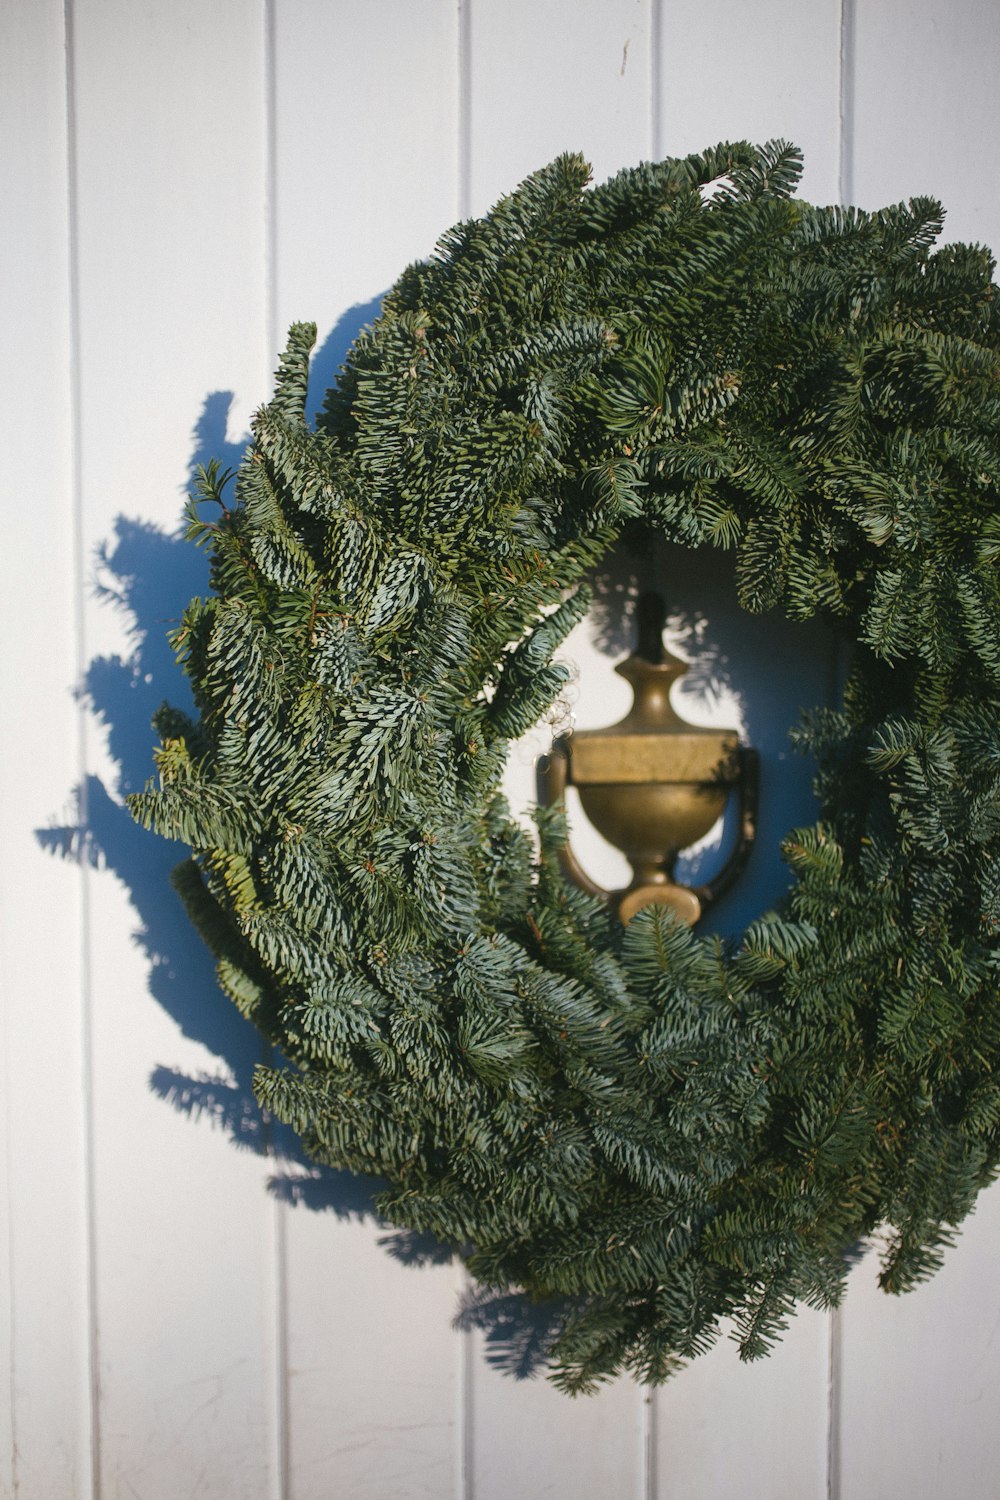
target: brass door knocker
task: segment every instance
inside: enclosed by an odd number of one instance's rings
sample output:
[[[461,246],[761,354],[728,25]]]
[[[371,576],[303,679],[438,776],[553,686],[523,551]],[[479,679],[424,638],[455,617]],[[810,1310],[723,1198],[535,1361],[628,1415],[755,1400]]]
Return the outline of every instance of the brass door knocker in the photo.
[[[576,786],[585,814],[602,835],[625,854],[634,872],[630,885],[617,893],[605,891],[583,871],[567,842],[560,851],[560,865],[566,877],[587,892],[608,899],[624,923],[646,904],[670,906],[680,919],[692,926],[735,881],[745,866],[756,835],[758,754],[740,745],[736,731],[694,727],[681,718],[670,702],[670,689],[688,667],[662,645],[665,608],[658,595],[644,594],[639,601],[637,651],[614,669],[631,684],[635,702],[620,722],[602,729],[568,733],[556,740],[550,753],[538,761],[539,801],[550,806],[564,798],[567,785]],[[732,788],[739,789],[740,815],[736,846],[714,880],[692,887],[674,882],[673,871],[678,854],[702,838],[721,815]]]

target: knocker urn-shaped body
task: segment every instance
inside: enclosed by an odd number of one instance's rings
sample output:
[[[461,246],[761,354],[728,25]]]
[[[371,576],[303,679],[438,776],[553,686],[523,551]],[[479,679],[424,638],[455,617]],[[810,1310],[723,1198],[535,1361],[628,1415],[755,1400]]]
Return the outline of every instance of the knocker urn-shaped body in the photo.
[[[574,732],[560,738],[540,764],[540,799],[549,805],[563,798],[567,784],[576,786],[584,812],[600,833],[627,856],[634,874],[630,885],[620,892],[607,893],[584,873],[567,843],[560,852],[564,874],[583,889],[610,900],[625,923],[646,904],[666,905],[687,923],[694,924],[739,875],[753,846],[756,818],[757,757],[754,751],[740,746],[736,731],[692,726],[679,715],[670,701],[671,686],[687,671],[687,665],[662,646],[663,603],[656,595],[643,595],[638,608],[639,638],[636,652],[615,668],[633,687],[634,705],[619,723],[597,730]],[[677,855],[703,837],[720,817],[734,786],[740,797],[740,825],[735,847],[719,874],[709,882],[692,888],[672,879]]]

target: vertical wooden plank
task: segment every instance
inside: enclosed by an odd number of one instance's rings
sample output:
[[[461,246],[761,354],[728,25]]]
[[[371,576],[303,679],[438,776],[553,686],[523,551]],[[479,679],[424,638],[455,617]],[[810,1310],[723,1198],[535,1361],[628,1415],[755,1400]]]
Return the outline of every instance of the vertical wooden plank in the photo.
[[[314,319],[321,330],[313,382],[317,405],[360,324],[375,316],[377,300],[409,262],[430,253],[439,234],[457,218],[457,26],[453,0],[380,0],[366,6],[343,0],[277,0],[274,12],[274,322],[277,341],[292,318]],[[403,1265],[382,1242],[388,1231],[373,1219],[369,1184],[345,1176],[301,1184],[285,1224],[287,1310],[289,1494],[296,1500],[324,1500],[333,1494],[375,1500],[399,1496],[443,1500],[462,1494],[462,1336],[451,1326],[457,1309],[457,1272],[449,1264]]]
[[[877,1264],[871,1254],[855,1271],[840,1322],[838,1500],[929,1500],[945,1492],[979,1500],[996,1495],[998,1462],[996,1392],[1000,1386],[1000,1342],[997,1338],[996,1244],[1000,1226],[1000,1191],[995,1186],[981,1200],[934,1280],[901,1299],[884,1297],[876,1287]],[[948,212],[945,238],[979,240],[1000,249],[1000,209],[992,190],[997,113],[995,82],[1000,61],[1000,26],[991,0],[961,0],[946,10],[930,1],[885,0],[877,6],[852,7],[849,143],[851,195],[869,209],[922,193],[941,198]]]
[[[653,8],[648,0],[589,0],[572,8],[519,0],[501,7],[472,0],[465,10],[464,62],[466,86],[464,188],[469,213],[481,213],[528,174],[564,151],[581,151],[591,163],[597,181],[652,154],[650,81]],[[619,1381],[592,1398],[568,1399],[540,1378],[518,1380],[502,1362],[491,1363],[489,1347],[479,1342],[470,1369],[469,1441],[472,1491],[477,1500],[497,1500],[510,1495],[596,1497],[642,1495],[648,1479],[644,1438],[648,1409],[643,1394],[630,1381]],[[534,798],[533,755],[546,737],[543,730],[515,749],[505,786],[515,808],[522,809]],[[593,646],[592,631],[581,627],[568,648],[583,681],[595,674],[607,685],[608,663]]]
[[[468,155],[465,170],[468,213],[480,214],[527,175],[567,150],[584,153],[598,181],[650,155],[651,0],[578,0],[571,10],[550,0],[534,4],[519,0],[499,6],[484,0],[470,0],[465,9],[465,59],[468,72],[467,114],[463,123]]]
[[[295,1500],[324,1500],[332,1494],[375,1500],[398,1496],[411,1500],[444,1500],[461,1495],[461,1338],[453,1327],[459,1282],[449,1264],[407,1264],[391,1252],[391,1243],[408,1259],[405,1241],[375,1222],[364,1181],[352,1180],[328,1183],[324,1202],[301,1203],[290,1215],[287,1227],[289,1494]]]
[[[780,1344],[767,1359],[748,1365],[740,1363],[735,1345],[726,1338],[671,1381],[660,1393],[657,1417],[658,1500],[714,1500],[731,1493],[767,1500],[817,1500],[827,1495],[825,1424],[827,1317],[809,1309],[800,1309]]]
[[[877,1286],[878,1263],[872,1253],[854,1270],[843,1312],[839,1386],[840,1430],[836,1500],[936,1500],[949,1493],[967,1500],[995,1500],[1000,1460],[998,1397],[1000,1390],[1000,1303],[997,1296],[997,1244],[1000,1237],[1000,1187],[994,1185],[981,1199],[934,1279],[902,1297],[885,1296]]]
[[[997,68],[1000,63],[1000,26],[994,0],[959,0],[945,8],[931,0],[880,0],[879,5],[852,4],[849,56],[851,60],[848,179],[852,198],[868,209],[923,194],[942,199],[947,210],[946,239],[984,242],[1000,249],[1000,212],[992,185],[995,174],[995,144],[1000,115],[996,89]]]
[[[837,202],[839,163],[841,0],[761,0],[750,6],[734,0],[708,0],[696,7],[664,0],[659,42],[659,94],[657,112],[661,154],[680,155],[724,140],[786,138],[798,144],[806,154],[801,194],[810,201]]]
[[[316,321],[322,338],[339,325],[343,351],[356,330],[346,321],[354,308],[370,309],[411,261],[429,256],[439,235],[457,219],[457,18],[454,0],[378,0],[363,6],[344,0],[276,0],[274,14],[274,315],[279,340],[293,320]],[[331,383],[336,371],[322,363],[319,372]]]
[[[476,1500],[508,1500],[512,1496],[530,1496],[532,1500],[606,1500],[645,1495],[643,1420],[647,1409],[644,1394],[630,1380],[620,1380],[592,1395],[572,1398],[562,1394],[538,1372],[524,1380],[488,1363],[487,1348],[477,1339],[472,1367],[471,1434],[471,1492]]]
[[[711,0],[696,8],[663,0],[657,58],[659,151],[679,155],[727,139],[790,138],[805,151],[802,196],[820,202],[836,201],[839,187],[841,82],[840,0],[769,0],[750,7],[733,0]],[[741,1364],[727,1339],[671,1382],[658,1396],[656,1442],[659,1500],[714,1500],[738,1474],[741,1494],[749,1500],[805,1500],[826,1494],[829,1320],[803,1309],[771,1358],[751,1368]],[[707,645],[722,661],[748,736],[762,756],[761,814],[758,841],[750,866],[717,915],[724,930],[737,931],[780,895],[788,880],[777,856],[779,838],[792,826],[814,819],[810,767],[788,749],[787,731],[804,708],[828,701],[835,682],[833,643],[819,632],[739,615],[732,592],[700,553],[677,583],[681,615],[707,617]]]
[[[0,192],[7,216],[0,276],[0,321],[5,346],[0,368],[6,507],[2,572],[3,650],[0,660],[0,848],[0,948],[3,1190],[0,1196],[0,1237],[5,1274],[0,1297],[0,1492],[65,1500],[90,1493],[92,1408],[86,1207],[85,1107],[81,1079],[83,1014],[80,978],[81,898],[79,869],[46,857],[33,832],[65,801],[78,774],[78,714],[70,694],[77,666],[78,571],[72,486],[66,81],[62,0],[0,9]]]
[[[655,1430],[659,1500],[712,1500],[725,1491],[727,1476],[740,1475],[740,1494],[748,1500],[815,1500],[826,1494],[829,1319],[802,1308],[779,1346],[766,1360],[750,1366],[742,1363],[727,1335],[708,1355],[694,1361],[658,1394]],[[711,673],[733,696],[721,718],[731,723],[737,709],[740,729],[761,756],[761,801],[757,843],[740,882],[712,914],[710,926],[734,934],[783,896],[789,875],[779,856],[779,840],[793,827],[815,820],[810,763],[792,752],[786,734],[804,709],[828,702],[834,685],[833,639],[814,622],[793,624],[774,618],[741,615],[736,606],[733,587],[716,559],[697,553],[686,569],[668,573],[669,596],[682,622],[706,621],[703,634],[681,643],[689,655],[712,663]],[[695,721],[700,706],[694,693],[685,714]]]
[[[207,8],[190,0],[77,0],[72,13],[79,320],[80,481],[88,559],[104,545],[98,578],[122,596],[119,612],[91,594],[87,620],[86,684],[99,726],[88,747],[90,828],[106,870],[92,881],[90,953],[96,1288],[99,1323],[102,1486],[108,1495],[140,1494],[147,1500],[198,1491],[245,1500],[275,1492],[272,1223],[261,1157],[233,1150],[232,1131],[212,1129],[227,1118],[252,1141],[253,1115],[244,1111],[256,1042],[216,989],[199,943],[181,915],[166,878],[174,854],[133,827],[118,799],[148,775],[151,735],[142,724],[162,696],[182,697],[182,680],[169,672],[163,634],[200,581],[175,535],[186,478],[195,450],[224,443],[225,396],[206,406],[210,393],[236,389],[245,407],[260,398],[264,381],[264,33],[262,5],[226,0]],[[210,1105],[198,1120],[172,1109],[162,1093]]]

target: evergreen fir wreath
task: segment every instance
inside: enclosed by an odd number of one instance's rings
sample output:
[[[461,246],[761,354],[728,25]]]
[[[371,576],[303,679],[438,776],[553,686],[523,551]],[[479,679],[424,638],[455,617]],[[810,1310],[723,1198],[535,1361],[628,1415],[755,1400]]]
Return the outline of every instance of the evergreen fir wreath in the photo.
[[[374,326],[359,337],[314,429],[304,418],[311,326],[295,326],[232,493],[217,465],[207,468],[189,532],[212,551],[211,596],[191,602],[173,642],[195,690],[197,720],[165,706],[157,718],[159,784],[130,800],[141,823],[193,847],[176,885],[215,956],[223,989],[274,1044],[280,1061],[256,1075],[260,1103],[297,1130],[315,1160],[387,1180],[377,1205],[386,1219],[456,1245],[481,1283],[560,1301],[552,1375],[566,1391],[583,1391],[623,1370],[657,1383],[733,1324],[744,1358],[767,1351],[797,1300],[825,1307],[842,1295],[847,1250],[883,1227],[882,1285],[899,1292],[928,1274],[1000,1159],[1000,442],[1000,341],[989,253],[966,245],[934,249],[943,213],[926,198],[873,213],[797,202],[798,151],[736,144],[625,171],[593,190],[582,159],[564,155],[479,219],[449,230],[428,262],[405,270]],[[820,822],[789,833],[782,848],[795,880],[785,903],[729,946],[681,927],[662,907],[642,911],[627,928],[558,874],[559,814],[539,814],[540,855],[497,793],[508,745],[547,710],[565,677],[552,652],[587,606],[585,576],[629,523],[641,523],[679,544],[729,549],[743,608],[825,618],[854,644],[843,708],[811,712],[792,733],[815,760]]]

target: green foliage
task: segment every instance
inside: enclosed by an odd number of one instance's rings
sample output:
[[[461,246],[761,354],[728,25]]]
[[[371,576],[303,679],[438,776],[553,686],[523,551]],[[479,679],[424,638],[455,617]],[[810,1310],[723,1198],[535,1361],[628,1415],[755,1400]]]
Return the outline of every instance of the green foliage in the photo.
[[[193,847],[177,886],[218,961],[221,986],[276,1044],[284,1061],[257,1076],[260,1102],[295,1128],[319,1161],[384,1177],[383,1213],[459,1246],[482,1281],[561,1300],[563,1322],[550,1354],[561,1387],[583,1391],[625,1369],[654,1383],[709,1346],[728,1319],[747,1359],[768,1351],[799,1299],[827,1307],[840,1297],[850,1248],[885,1226],[884,1285],[897,1291],[928,1274],[1000,1159],[1000,584],[1000,348],[989,254],[975,247],[934,248],[941,209],[926,199],[872,213],[796,202],[799,153],[777,142],[640,166],[591,191],[580,158],[560,157],[481,219],[451,229],[427,263],[408,268],[352,351],[314,431],[303,416],[313,327],[296,325],[238,477],[207,466],[189,512],[190,536],[212,554],[211,596],[193,601],[173,642],[195,691],[198,722],[160,712],[159,784],[131,800],[140,822]],[[564,677],[552,654],[588,601],[582,580],[625,525],[640,522],[685,545],[730,549],[743,607],[825,618],[854,643],[843,707],[808,714],[795,735],[814,760],[822,818],[783,844],[795,882],[783,909],[756,920],[732,952],[647,909],[625,929],[558,876],[559,813],[539,815],[539,855],[496,792],[509,742],[549,707]]]

